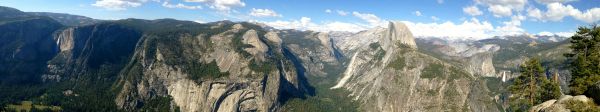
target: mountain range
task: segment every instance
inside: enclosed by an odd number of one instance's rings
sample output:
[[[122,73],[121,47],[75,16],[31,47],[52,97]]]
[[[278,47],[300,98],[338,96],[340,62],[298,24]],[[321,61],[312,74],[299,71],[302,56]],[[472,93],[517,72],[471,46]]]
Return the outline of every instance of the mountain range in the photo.
[[[508,109],[508,99],[510,95],[506,89],[512,80],[519,75],[518,66],[531,57],[542,57],[544,67],[549,70],[548,74],[558,74],[562,92],[568,91],[568,83],[571,76],[566,66],[563,54],[569,52],[568,37],[532,35],[499,36],[480,40],[454,40],[431,37],[415,38],[404,23],[391,21],[387,28],[377,27],[359,32],[323,32],[275,29],[258,23],[223,21],[204,23],[171,19],[146,20],[140,19],[100,20],[75,15],[40,12],[24,12],[8,7],[0,7],[0,78],[0,106],[7,110],[17,108],[19,103],[26,101],[37,105],[48,106],[53,111],[182,111],[186,112],[279,111],[453,111],[498,112]]]

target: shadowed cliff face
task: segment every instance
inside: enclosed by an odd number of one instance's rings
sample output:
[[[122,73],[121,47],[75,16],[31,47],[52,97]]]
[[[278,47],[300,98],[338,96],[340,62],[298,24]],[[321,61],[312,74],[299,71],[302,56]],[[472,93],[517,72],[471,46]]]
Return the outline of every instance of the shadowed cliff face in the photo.
[[[169,19],[155,20],[146,20],[130,19],[93,24],[84,26],[64,27],[58,22],[47,17],[31,15],[2,7],[0,26],[2,36],[0,42],[0,74],[5,75],[1,85],[24,83],[31,84],[35,82],[44,85],[27,97],[37,97],[43,94],[48,94],[50,99],[60,99],[50,101],[54,104],[63,105],[64,110],[98,110],[76,105],[96,103],[96,107],[108,111],[119,109],[130,111],[164,110],[197,111],[275,111],[288,99],[298,97],[303,98],[307,95],[314,95],[314,89],[309,85],[305,76],[305,71],[295,54],[291,54],[282,43],[278,32],[268,32],[261,27],[250,23],[237,23],[226,21],[204,24]],[[63,91],[68,91],[70,96],[63,95]],[[2,90],[12,90],[3,86]],[[8,98],[1,95],[2,100]]]
[[[0,76],[4,77],[0,79],[0,83],[7,84],[18,84],[35,83],[39,82],[40,73],[44,72],[45,63],[53,57],[57,52],[55,43],[52,39],[52,33],[62,27],[58,22],[46,17],[30,17],[17,10],[18,12],[6,13],[2,13],[9,9],[0,9]]]
[[[131,19],[88,26],[70,28],[60,31],[55,39],[60,53],[49,64],[50,73],[45,75],[47,80],[60,81],[71,78],[75,75],[85,75],[90,71],[109,69],[109,77],[103,77],[116,81],[112,88],[123,88],[114,90],[116,95],[114,96],[117,107],[126,110],[143,110],[147,104],[162,98],[168,98],[173,99],[163,103],[171,104],[171,108],[186,111],[273,111],[279,108],[281,98],[298,97],[303,97],[305,92],[312,91],[306,80],[293,63],[294,55],[284,55],[284,49],[279,45],[275,44],[278,37],[271,37],[271,41],[265,37],[266,32],[253,24],[243,23],[221,22],[206,24],[198,24],[185,21],[165,20],[158,20],[152,21]],[[167,30],[153,29],[159,27],[171,27]]]

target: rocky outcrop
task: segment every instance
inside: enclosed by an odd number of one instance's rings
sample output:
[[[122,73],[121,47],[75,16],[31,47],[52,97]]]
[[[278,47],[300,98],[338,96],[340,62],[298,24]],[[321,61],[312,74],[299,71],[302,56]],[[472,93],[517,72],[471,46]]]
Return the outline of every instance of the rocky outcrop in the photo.
[[[260,40],[256,31],[254,30],[248,30],[242,37],[242,41],[244,44],[248,44],[252,46],[252,47],[247,48],[243,49],[245,50],[251,54],[259,60],[263,61],[264,60],[264,56],[268,49],[268,46]]]
[[[273,31],[269,31],[269,33],[268,31],[266,35],[265,33],[265,36],[267,39],[268,40],[271,42],[275,43],[278,46],[276,47],[281,47],[282,41],[280,37],[279,36],[278,32]]]
[[[532,112],[560,112],[579,111],[599,111],[595,109],[600,109],[596,104],[594,104],[592,99],[582,95],[575,96],[566,95],[562,96],[557,100],[555,99],[544,102],[535,106],[531,107],[529,111]]]
[[[298,59],[293,62],[302,67],[306,71],[300,71],[304,74],[320,77],[324,77],[330,74],[337,72],[341,67],[341,63],[340,61],[343,56],[338,49],[331,40],[328,33],[304,31],[292,30],[284,30],[280,32],[280,37],[283,42],[283,48],[285,51],[290,53],[286,55],[293,55]]]
[[[493,54],[485,52],[483,53],[479,53],[474,55],[470,57],[469,62],[469,68],[468,68],[470,73],[476,75],[484,77],[500,77],[502,76],[498,76],[495,72],[495,69],[493,65],[493,61],[492,60]]]
[[[389,50],[388,47],[389,46],[399,46],[396,44],[400,44],[405,45],[410,48],[416,49],[417,47],[415,40],[412,34],[408,28],[404,23],[398,22],[390,22],[386,31],[385,36],[384,38],[379,38],[384,40],[382,40],[378,41],[381,42],[384,49],[385,50]]]
[[[67,50],[72,50],[74,46],[74,35],[73,33],[75,28],[68,28],[58,33],[58,36],[56,36],[56,43],[60,52],[69,51]]]
[[[181,111],[192,112],[196,111],[203,112],[262,111],[277,111],[282,103],[281,98],[303,97],[310,87],[306,84],[303,74],[299,74],[291,59],[290,55],[284,55],[283,47],[268,43],[281,43],[276,32],[271,32],[262,37],[257,34],[263,29],[250,29],[252,24],[232,23],[224,23],[210,28],[217,29],[228,29],[213,35],[200,34],[194,35],[184,34],[179,37],[162,37],[148,34],[137,46],[136,51],[125,72],[123,72],[124,77],[134,77],[132,78],[121,78],[118,84],[123,88],[119,93],[116,100],[117,105],[124,110],[136,110],[146,102],[159,97],[172,97],[171,103],[177,106]],[[225,77],[221,75],[214,77],[205,76],[198,78],[194,76],[211,74],[199,74],[195,72],[190,72],[190,67],[194,67],[194,62],[201,66],[216,66],[221,74],[226,73]],[[245,48],[241,51],[236,51],[235,38],[240,38],[241,43],[253,46]],[[178,64],[172,64],[173,59],[183,59],[186,61]],[[176,38],[172,40],[155,41],[165,38]],[[242,37],[235,37],[235,33],[243,33]],[[243,56],[243,52],[250,53],[249,57]],[[210,42],[210,47],[206,48],[208,44],[204,44]],[[182,53],[177,55],[178,49]],[[284,56],[276,58],[275,55]],[[270,41],[266,43],[261,40]],[[150,60],[148,61],[137,61],[139,60]],[[208,50],[198,50],[203,48]],[[212,65],[208,63],[216,63]]]
[[[335,42],[335,46],[339,48],[340,51],[344,53],[347,57],[351,57],[358,48],[362,47],[371,43],[374,43],[380,41],[377,39],[381,38],[386,30],[386,28],[378,27],[374,28],[356,33],[340,32],[330,32],[330,38]]]
[[[374,34],[368,35],[363,38],[374,37],[380,38],[369,38],[377,41],[365,44],[353,50],[346,51],[347,55],[352,57],[349,61],[346,69],[341,78],[331,89],[344,89],[352,92],[348,95],[360,103],[361,110],[374,111],[489,111],[493,112],[499,110],[492,104],[481,104],[481,102],[491,102],[493,98],[488,95],[485,87],[480,85],[467,71],[461,69],[462,67],[438,59],[418,51],[411,33],[402,23],[396,22],[390,22],[390,28],[379,34]]]

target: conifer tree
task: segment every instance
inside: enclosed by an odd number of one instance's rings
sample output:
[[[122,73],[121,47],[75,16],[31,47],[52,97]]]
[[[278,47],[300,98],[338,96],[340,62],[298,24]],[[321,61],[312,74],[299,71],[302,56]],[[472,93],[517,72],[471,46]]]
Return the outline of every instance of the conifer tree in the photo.
[[[600,81],[600,27],[597,25],[592,25],[589,27],[579,27],[575,35],[571,37],[571,53],[565,54],[565,56],[569,59],[570,63],[570,68],[572,76],[572,80],[570,84],[571,94],[578,95],[582,94],[586,94],[589,88]]]
[[[510,100],[511,108],[515,110],[521,110],[523,111],[534,105],[541,103],[546,100],[555,99],[559,98],[562,94],[559,87],[557,82],[552,81],[548,80],[546,73],[540,62],[540,58],[534,58],[527,61],[520,66],[520,71],[521,75],[516,78],[511,86],[509,86],[509,90],[513,96]]]

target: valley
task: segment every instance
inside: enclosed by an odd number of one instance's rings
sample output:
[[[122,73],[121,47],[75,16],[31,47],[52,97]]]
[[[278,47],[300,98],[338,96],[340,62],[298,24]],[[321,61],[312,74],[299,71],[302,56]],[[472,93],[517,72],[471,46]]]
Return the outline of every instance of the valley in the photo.
[[[173,19],[136,19],[102,20],[69,14],[38,12],[24,12],[14,8],[0,6],[0,78],[0,111],[86,111],[231,112],[280,112],[397,112],[414,111],[439,112],[443,111],[456,112],[496,112],[532,110],[537,111],[580,108],[584,111],[598,111],[594,95],[599,88],[592,88],[576,95],[569,93],[580,88],[571,89],[574,77],[583,77],[572,72],[573,57],[566,57],[577,43],[570,37],[533,35],[529,34],[493,37],[485,39],[453,39],[430,37],[418,37],[411,31],[410,24],[400,21],[387,21],[385,27],[376,27],[357,32],[296,30],[292,29],[278,29],[259,22],[226,20],[203,23]],[[514,103],[532,96],[516,97],[524,85],[531,74],[538,75],[540,88],[556,90],[559,96],[533,104]],[[536,59],[542,60],[534,64]]]

